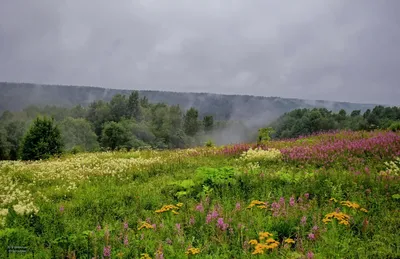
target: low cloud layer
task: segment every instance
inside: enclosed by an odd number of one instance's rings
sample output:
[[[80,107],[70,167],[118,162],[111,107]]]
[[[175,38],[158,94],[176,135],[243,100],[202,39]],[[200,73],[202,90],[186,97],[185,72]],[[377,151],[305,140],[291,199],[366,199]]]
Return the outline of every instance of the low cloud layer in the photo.
[[[240,0],[207,0],[197,1],[172,0],[166,1],[144,0],[128,1],[88,0],[84,1],[72,0],[55,1],[51,0],[0,0],[0,81],[47,83],[78,85],[90,85],[114,88],[163,90],[291,97],[400,105],[400,47],[400,0],[326,0],[281,1],[269,0],[244,1]]]

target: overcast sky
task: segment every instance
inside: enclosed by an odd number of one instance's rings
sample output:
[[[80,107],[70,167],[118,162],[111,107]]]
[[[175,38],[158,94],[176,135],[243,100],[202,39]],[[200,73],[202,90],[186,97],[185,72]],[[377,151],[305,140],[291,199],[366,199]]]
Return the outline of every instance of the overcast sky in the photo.
[[[371,103],[400,104],[400,0],[224,0],[116,0],[0,0],[0,81],[88,85],[112,88],[163,90],[290,97]]]

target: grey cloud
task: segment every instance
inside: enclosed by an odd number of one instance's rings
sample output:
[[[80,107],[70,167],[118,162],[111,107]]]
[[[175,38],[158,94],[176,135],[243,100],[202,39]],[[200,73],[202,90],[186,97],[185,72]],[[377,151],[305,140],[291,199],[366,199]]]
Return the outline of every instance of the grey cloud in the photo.
[[[88,0],[84,1],[72,0],[57,1],[45,0],[0,0],[0,80],[7,81],[87,85],[94,85],[113,88],[149,89],[260,95],[392,104],[399,104],[400,58],[399,45],[400,41],[399,18],[400,3],[396,0],[326,0],[282,1],[264,0],[244,1],[240,0],[168,1],[143,0],[129,1]]]

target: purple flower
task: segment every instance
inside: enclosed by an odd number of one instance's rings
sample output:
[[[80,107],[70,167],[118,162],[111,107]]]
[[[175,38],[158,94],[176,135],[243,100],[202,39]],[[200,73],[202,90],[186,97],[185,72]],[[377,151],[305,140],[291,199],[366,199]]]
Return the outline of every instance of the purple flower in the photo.
[[[152,224],[153,229],[156,230],[157,229],[157,225],[156,224]]]
[[[295,204],[295,199],[293,196],[290,198],[289,205],[293,207]]]
[[[311,240],[315,240],[315,234],[313,233],[309,233],[308,236],[309,239]]]
[[[307,218],[308,217],[304,216],[301,218],[300,224],[301,222],[301,225],[305,225],[307,220]]]
[[[127,230],[129,226],[128,227],[128,222],[125,221],[123,225],[124,225],[124,229]]]
[[[309,193],[305,193],[304,195],[307,200],[309,197]]]
[[[236,211],[237,210],[240,210],[241,209],[241,205],[240,202],[237,202],[235,206]]]
[[[280,208],[280,204],[279,204],[275,202],[274,201],[271,205],[272,209],[279,209]]]
[[[314,232],[318,230],[319,229],[317,225],[315,225],[312,229]]]
[[[314,258],[314,253],[311,251],[310,250],[307,254],[307,259],[311,259]]]
[[[62,204],[59,209],[59,210],[62,214],[64,211],[64,206]]]
[[[280,197],[279,202],[281,204],[285,204],[285,198],[284,197]]]
[[[128,237],[129,236],[125,235],[124,240],[124,245],[127,246],[129,245],[129,242]]]
[[[193,216],[192,216],[189,221],[190,226],[191,225],[194,225],[195,224],[195,220]]]
[[[196,207],[195,209],[198,211],[203,212],[204,212],[204,208],[202,204],[203,203],[199,203]]]
[[[217,223],[218,228],[219,228],[224,231],[228,228],[229,224],[225,223],[223,218],[218,218]]]
[[[111,255],[111,246],[106,246],[105,248],[104,246],[103,252],[103,256],[106,257],[110,257]]]
[[[207,224],[211,222],[212,220],[217,218],[219,215],[217,211],[215,210],[213,211],[212,212],[207,214],[206,218],[206,222]]]

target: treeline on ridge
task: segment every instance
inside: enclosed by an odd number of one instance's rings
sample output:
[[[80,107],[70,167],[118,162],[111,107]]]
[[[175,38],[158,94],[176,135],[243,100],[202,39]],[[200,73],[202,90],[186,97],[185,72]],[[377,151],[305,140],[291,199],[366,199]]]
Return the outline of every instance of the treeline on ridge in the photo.
[[[87,108],[80,105],[70,108],[51,106],[40,107],[36,106],[30,106],[19,112],[4,111],[0,118],[0,160],[24,158],[21,153],[24,137],[35,123],[39,125],[36,118],[41,115],[51,119],[61,133],[62,143],[65,151],[69,152],[149,148],[163,149],[172,148],[183,148],[201,145],[207,140],[214,131],[227,127],[230,122],[222,121],[214,121],[213,116],[207,115],[200,118],[199,113],[195,108],[191,108],[186,111],[182,110],[179,105],[168,105],[164,103],[150,103],[146,97],[139,97],[138,91],[134,91],[128,96],[116,94],[109,103],[101,100],[92,102]]]
[[[117,94],[108,102],[102,100],[94,101],[86,107],[79,105],[71,108],[52,106],[29,106],[18,112],[4,111],[0,117],[0,160],[10,160],[22,159],[27,160],[45,158],[65,151],[74,153],[84,151],[94,151],[128,149],[142,149],[146,148],[161,149],[184,148],[204,145],[206,141],[213,140],[216,144],[221,144],[220,140],[230,135],[241,134],[240,141],[255,141],[257,137],[257,129],[246,125],[246,121],[218,121],[210,114],[199,117],[200,111],[192,107],[185,111],[178,105],[168,105],[164,103],[151,103],[145,95],[141,97],[136,90],[127,95]],[[372,110],[368,109],[363,113],[359,110],[355,110],[348,114],[343,109],[336,113],[325,108],[303,109],[298,109],[285,113],[280,117],[270,124],[264,123],[267,128],[260,129],[258,139],[263,140],[286,138],[293,138],[318,132],[339,129],[364,130],[385,129],[400,130],[400,107],[375,106]],[[44,137],[51,136],[51,141]],[[268,112],[261,110],[260,114]],[[38,118],[44,115],[48,118]],[[259,118],[261,123],[265,118]],[[207,144],[212,145],[212,141]]]
[[[346,113],[343,109],[336,113],[335,113],[324,108],[304,109],[297,109],[290,112],[286,113],[269,125],[274,129],[273,138],[295,138],[301,136],[309,135],[314,133],[332,130],[348,129],[353,131],[383,129],[390,129],[395,131],[400,129],[400,108],[395,106],[393,107],[385,107],[380,105],[373,108],[372,110],[368,109],[363,113],[359,110],[355,110],[350,113]]]

